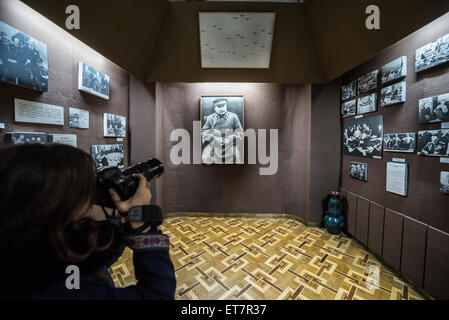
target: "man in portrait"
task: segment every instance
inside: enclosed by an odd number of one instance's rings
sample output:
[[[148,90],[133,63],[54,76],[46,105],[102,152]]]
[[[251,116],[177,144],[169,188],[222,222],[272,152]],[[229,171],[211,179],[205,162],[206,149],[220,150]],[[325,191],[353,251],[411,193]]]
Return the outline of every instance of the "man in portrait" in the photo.
[[[229,101],[225,98],[218,98],[213,101],[213,107],[215,112],[207,117],[206,122],[202,128],[201,132],[203,149],[202,154],[202,162],[206,164],[220,164],[224,163],[228,164],[243,163],[242,155],[239,150],[243,141],[243,128],[241,123],[237,114],[229,111],[228,109]]]

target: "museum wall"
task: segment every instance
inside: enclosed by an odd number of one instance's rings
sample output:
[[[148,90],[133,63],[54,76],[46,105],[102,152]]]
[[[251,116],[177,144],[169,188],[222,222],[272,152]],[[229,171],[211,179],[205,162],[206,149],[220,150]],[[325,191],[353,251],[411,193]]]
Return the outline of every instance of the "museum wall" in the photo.
[[[381,160],[354,157],[343,155],[341,166],[341,187],[348,204],[347,216],[348,232],[380,256],[393,268],[399,271],[435,298],[449,298],[449,196],[440,193],[440,171],[449,171],[449,164],[443,164],[438,157],[425,157],[414,154],[384,152]],[[449,64],[444,64],[417,74],[414,67],[415,50],[449,33],[449,13],[397,43],[362,65],[344,75],[341,79],[342,85],[376,69],[381,70],[382,66],[402,56],[408,56],[408,74],[405,80],[407,84],[407,99],[405,103],[386,107],[379,107],[379,112],[363,115],[367,117],[382,114],[384,118],[384,133],[416,132],[430,129],[435,130],[441,128],[441,123],[431,124],[420,124],[418,120],[418,100],[424,98],[449,93]],[[386,192],[386,165],[394,158],[404,158],[409,167],[408,186],[408,196],[404,197]],[[368,163],[368,182],[362,182],[349,177],[349,164],[350,160]],[[340,103],[340,94],[333,97]],[[351,121],[353,117],[341,121]],[[380,97],[380,88],[376,91]]]
[[[39,132],[61,134],[76,134],[79,148],[91,154],[91,146],[97,144],[124,144],[125,166],[129,164],[128,151],[129,153],[129,133],[123,142],[117,142],[117,138],[105,138],[103,132],[103,113],[109,113],[129,117],[129,75],[120,68],[49,21],[19,1],[13,0],[0,0],[0,20],[47,44],[49,65],[49,92],[40,92],[0,82],[0,123],[5,123],[6,130],[0,129],[0,145],[5,145],[5,132]],[[40,102],[64,107],[64,126],[57,126],[14,122],[14,98]],[[110,101],[105,100],[78,90],[78,61],[83,61],[110,76]],[[77,108],[89,111],[90,115],[90,129],[69,128],[69,107]]]
[[[151,83],[147,84],[140,81],[134,77],[130,75],[129,114],[129,125],[130,161],[132,165],[149,160],[150,159],[156,157],[156,127],[155,123],[156,109],[155,84]],[[156,181],[151,181],[152,203],[157,203]]]
[[[49,67],[49,92],[40,92],[11,85],[0,82],[0,123],[5,123],[6,129],[0,131],[0,143],[4,144],[5,132],[15,131],[69,134],[76,134],[79,148],[90,153],[92,144],[117,144],[117,138],[103,138],[103,113],[109,113],[128,117],[129,74],[61,29],[19,1],[13,0],[1,0],[0,5],[0,20],[47,44]],[[40,102],[64,107],[64,126],[45,125],[26,123],[19,123],[14,121],[14,98]],[[110,76],[110,101],[105,100],[78,90],[78,64],[81,60]],[[69,107],[82,109],[90,112],[90,129],[78,129],[70,128],[68,124]],[[127,138],[118,144],[125,144],[125,166],[128,162],[128,145]]]
[[[230,83],[197,83],[193,84],[183,83],[156,83],[156,110],[157,154],[165,164],[165,174],[158,182],[158,201],[165,212],[202,212],[225,213],[288,213],[306,219],[308,206],[308,170],[310,143],[311,86],[285,86],[276,84]],[[187,129],[192,139],[201,139],[193,136],[193,121],[200,121],[200,99],[201,95],[244,95],[244,125],[245,129],[279,129],[279,166],[277,174],[270,176],[259,176],[260,165],[190,165],[184,164],[174,166],[170,160],[170,149],[179,142],[170,142],[170,133],[177,128]]]
[[[328,193],[331,191],[337,191],[339,186],[341,147],[340,131],[339,110],[339,102],[334,100],[334,96],[339,95],[341,83],[341,79],[337,79],[327,85],[312,85],[311,130],[310,163],[309,178],[310,182],[309,207],[307,221],[311,221],[319,223],[323,220],[323,213],[327,208]]]

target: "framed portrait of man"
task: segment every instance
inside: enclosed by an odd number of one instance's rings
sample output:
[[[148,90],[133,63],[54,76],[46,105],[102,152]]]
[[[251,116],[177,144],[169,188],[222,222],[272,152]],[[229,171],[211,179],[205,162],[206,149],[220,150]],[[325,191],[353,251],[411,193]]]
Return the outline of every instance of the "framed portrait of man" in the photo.
[[[200,108],[201,126],[201,149],[202,163],[210,165],[213,164],[244,164],[243,140],[244,124],[244,96],[201,96]]]

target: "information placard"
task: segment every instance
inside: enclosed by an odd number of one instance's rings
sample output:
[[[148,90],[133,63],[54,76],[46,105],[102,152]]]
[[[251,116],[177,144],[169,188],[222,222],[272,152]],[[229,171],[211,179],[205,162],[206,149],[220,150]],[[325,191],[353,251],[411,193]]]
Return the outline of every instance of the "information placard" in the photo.
[[[77,135],[69,134],[49,134],[48,137],[49,142],[53,143],[64,144],[72,146],[76,148],[77,146]]]
[[[64,124],[64,109],[63,107],[51,105],[43,103],[23,100],[19,99],[15,99],[15,122],[37,123],[42,124],[58,125],[63,126]]]
[[[392,162],[388,162],[387,165],[386,189],[389,192],[403,196],[407,196],[408,165],[406,164],[396,163]]]

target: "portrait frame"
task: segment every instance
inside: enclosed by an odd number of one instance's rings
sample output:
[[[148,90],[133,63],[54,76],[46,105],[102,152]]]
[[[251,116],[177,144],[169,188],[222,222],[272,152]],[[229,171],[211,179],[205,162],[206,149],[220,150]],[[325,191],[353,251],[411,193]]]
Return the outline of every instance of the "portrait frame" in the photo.
[[[200,134],[199,138],[201,147],[200,150],[201,164],[205,165],[209,165],[211,164],[204,163],[202,155],[203,155],[203,148],[205,147],[202,142],[202,129],[206,123],[207,117],[215,113],[215,110],[212,104],[214,100],[224,98],[230,100],[235,100],[229,104],[227,110],[231,112],[236,113],[240,121],[242,127],[242,131],[245,132],[245,96],[242,94],[228,94],[224,95],[200,95]],[[233,165],[245,163],[243,158],[241,161],[236,163],[234,161]],[[236,108],[240,108],[241,110],[236,110]],[[220,165],[227,164],[228,163],[223,163]],[[236,103],[241,104],[236,106]],[[244,141],[241,142],[244,143]]]

